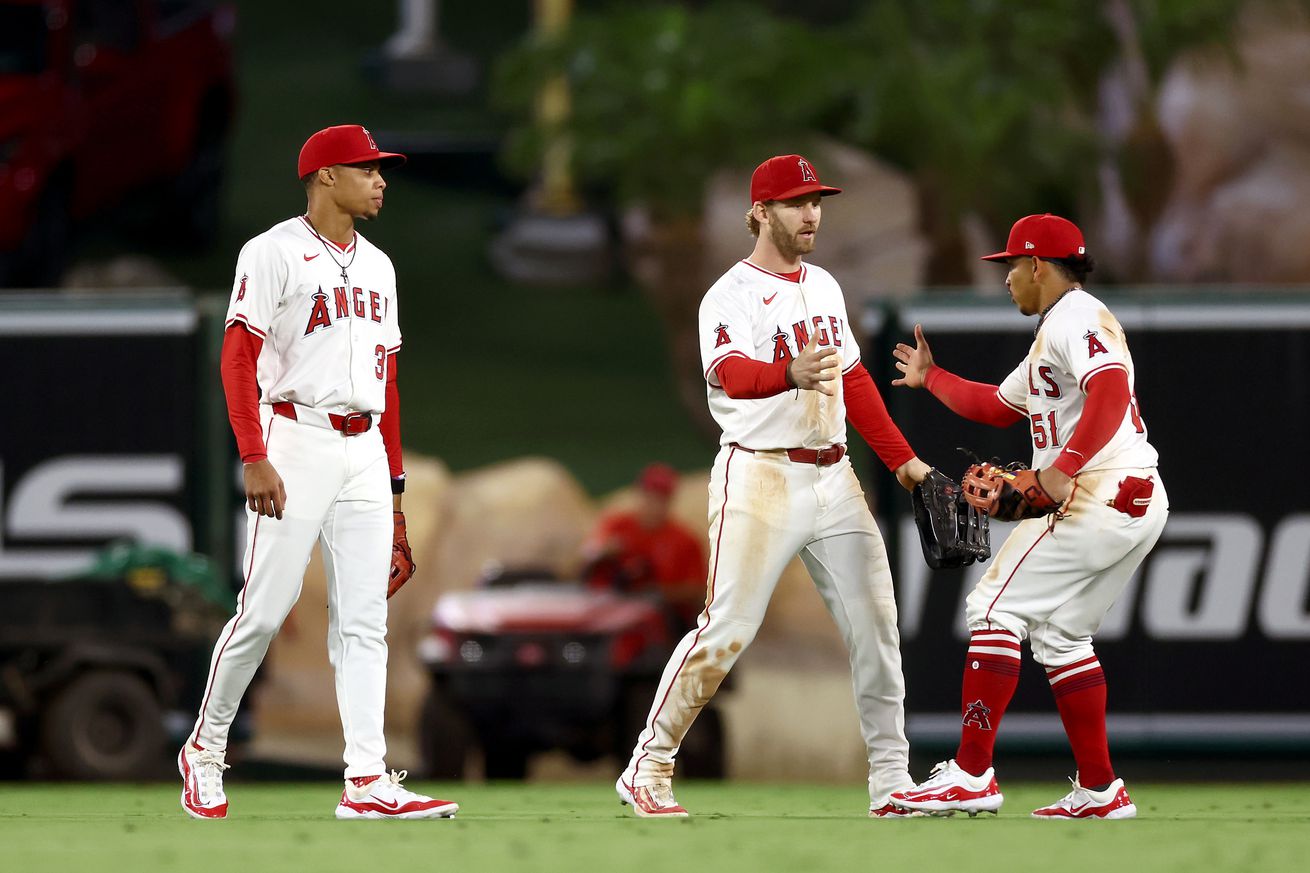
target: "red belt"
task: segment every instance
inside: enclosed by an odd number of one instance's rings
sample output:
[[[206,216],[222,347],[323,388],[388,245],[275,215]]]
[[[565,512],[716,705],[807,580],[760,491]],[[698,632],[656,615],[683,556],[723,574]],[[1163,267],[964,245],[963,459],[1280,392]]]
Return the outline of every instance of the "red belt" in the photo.
[[[371,413],[354,412],[343,415],[332,413],[326,413],[327,420],[331,428],[338,431],[347,436],[361,434],[371,429],[373,421]],[[278,402],[271,405],[274,413],[298,421],[298,415],[295,404],[288,402]]]
[[[785,450],[788,458],[793,462],[824,467],[836,464],[843,458],[846,452],[846,448],[844,444],[839,444],[819,449],[795,448]],[[754,453],[761,450],[750,449],[737,443],[731,443],[732,446],[747,452]]]

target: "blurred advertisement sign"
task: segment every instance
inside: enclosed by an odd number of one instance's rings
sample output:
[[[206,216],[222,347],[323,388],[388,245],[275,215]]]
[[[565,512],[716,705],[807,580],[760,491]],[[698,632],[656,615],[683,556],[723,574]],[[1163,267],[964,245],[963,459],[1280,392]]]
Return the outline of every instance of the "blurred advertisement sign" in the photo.
[[[0,578],[53,578],[85,569],[109,543],[124,540],[186,553],[193,549],[199,508],[195,483],[199,439],[196,395],[199,317],[189,296],[49,296],[11,296],[0,301],[0,371],[10,374],[0,429]]]

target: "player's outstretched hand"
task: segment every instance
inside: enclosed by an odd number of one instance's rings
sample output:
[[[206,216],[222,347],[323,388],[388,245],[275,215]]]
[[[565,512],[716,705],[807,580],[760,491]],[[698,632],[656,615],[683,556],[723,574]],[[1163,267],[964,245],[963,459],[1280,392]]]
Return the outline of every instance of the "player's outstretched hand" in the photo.
[[[904,343],[898,343],[892,353],[897,362],[895,366],[903,375],[891,383],[895,386],[905,386],[913,388],[920,388],[924,386],[927,373],[933,365],[932,354],[920,324],[915,324],[914,331],[916,345],[913,348]]]
[[[788,364],[787,371],[788,380],[793,386],[805,390],[816,390],[828,396],[835,396],[835,387],[831,384],[838,376],[841,360],[832,348],[819,349],[816,330],[812,332],[806,345],[799,355]]]
[[[916,456],[897,468],[894,472],[899,483],[908,491],[913,492],[915,485],[921,482],[928,476],[932,469]]]
[[[243,465],[243,477],[248,509],[258,514],[282,520],[286,499],[286,492],[282,479],[270,462],[267,459]]]

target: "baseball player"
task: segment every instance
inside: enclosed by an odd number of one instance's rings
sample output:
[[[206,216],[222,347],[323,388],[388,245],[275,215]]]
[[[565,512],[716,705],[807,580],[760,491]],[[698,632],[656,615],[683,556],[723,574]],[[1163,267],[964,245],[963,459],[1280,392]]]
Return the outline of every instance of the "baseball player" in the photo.
[[[829,273],[802,260],[814,248],[823,197],[841,191],[822,184],[811,162],[794,154],[769,158],[752,175],[748,226],[758,240],[750,257],[733,265],[709,290],[700,306],[699,323],[709,406],[722,431],[721,448],[712,469],[709,492],[709,560],[705,609],[671,655],[630,761],[615,786],[621,800],[643,817],[687,816],[672,794],[674,756],[696,717],[757,632],[782,569],[799,552],[848,647],[856,700],[869,760],[870,815],[881,818],[907,815],[887,801],[892,792],[910,787],[896,603],[885,548],[846,453],[847,418],[907,489],[923,479],[930,469],[918,459],[888,415],[880,395],[863,367],[840,287]]]
[[[400,511],[404,477],[399,436],[399,398],[394,376],[402,337],[398,326],[395,271],[389,258],[353,229],[356,219],[373,220],[381,211],[386,186],[381,170],[404,163],[402,155],[379,151],[369,131],[355,124],[322,129],[309,138],[299,154],[299,175],[307,190],[307,212],[278,224],[247,242],[239,254],[222,351],[222,375],[229,416],[243,463],[248,515],[243,586],[235,612],[217,641],[198,719],[179,756],[183,809],[197,819],[225,818],[228,804],[221,784],[228,733],[238,705],[271,641],[298,598],[313,544],[319,541],[326,571],[329,617],[328,642],[345,742],[345,784],[336,818],[414,819],[452,816],[458,804],[415,794],[400,785],[405,773],[386,772],[383,722],[387,651],[386,640],[387,596],[408,578],[404,572],[387,581],[393,552],[403,544],[404,522]]]
[[[1032,815],[1044,819],[1123,819],[1137,812],[1110,761],[1105,727],[1106,681],[1091,641],[1105,615],[1162,532],[1169,505],[1134,392],[1134,367],[1123,329],[1105,305],[1080,287],[1093,266],[1079,229],[1066,219],[1047,214],[1024,217],[1013,225],[1006,250],[984,259],[1008,263],[1007,288],[1020,313],[1039,316],[1034,341],[1025,360],[998,386],[968,382],[936,365],[921,327],[915,326],[915,347],[900,343],[893,353],[902,376],[892,384],[927,389],[961,417],[1001,427],[1023,421],[1030,427],[1037,484],[1062,509],[1058,514],[1021,521],[997,553],[993,563],[967,599],[966,617],[970,638],[963,679],[961,740],[955,758],[938,764],[928,781],[892,796],[892,803],[906,809],[940,812],[997,812],[1003,800],[992,766],[994,739],[1019,678],[1021,643],[1028,638],[1033,657],[1045,670],[1079,769],[1070,793]]]

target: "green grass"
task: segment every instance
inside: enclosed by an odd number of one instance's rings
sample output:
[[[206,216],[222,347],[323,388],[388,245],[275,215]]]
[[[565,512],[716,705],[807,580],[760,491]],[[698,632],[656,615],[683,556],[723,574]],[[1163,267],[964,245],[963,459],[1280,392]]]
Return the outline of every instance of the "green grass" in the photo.
[[[244,784],[229,778],[232,817],[222,822],[195,822],[180,812],[175,786],[6,785],[0,789],[0,838],[6,870],[191,871],[355,871],[378,870],[503,871],[738,871],[807,870],[1020,871],[1255,871],[1271,873],[1304,869],[1304,854],[1310,847],[1310,784],[1133,784],[1132,791],[1141,811],[1136,821],[1113,823],[1039,822],[1028,818],[1029,809],[1054,800],[1059,785],[1005,785],[1006,807],[999,817],[870,821],[863,815],[866,800],[860,788],[698,783],[681,784],[678,798],[698,815],[686,821],[639,821],[618,805],[609,785],[427,785],[426,790],[459,800],[464,808],[455,821],[340,823],[331,818],[336,789],[332,784]]]

